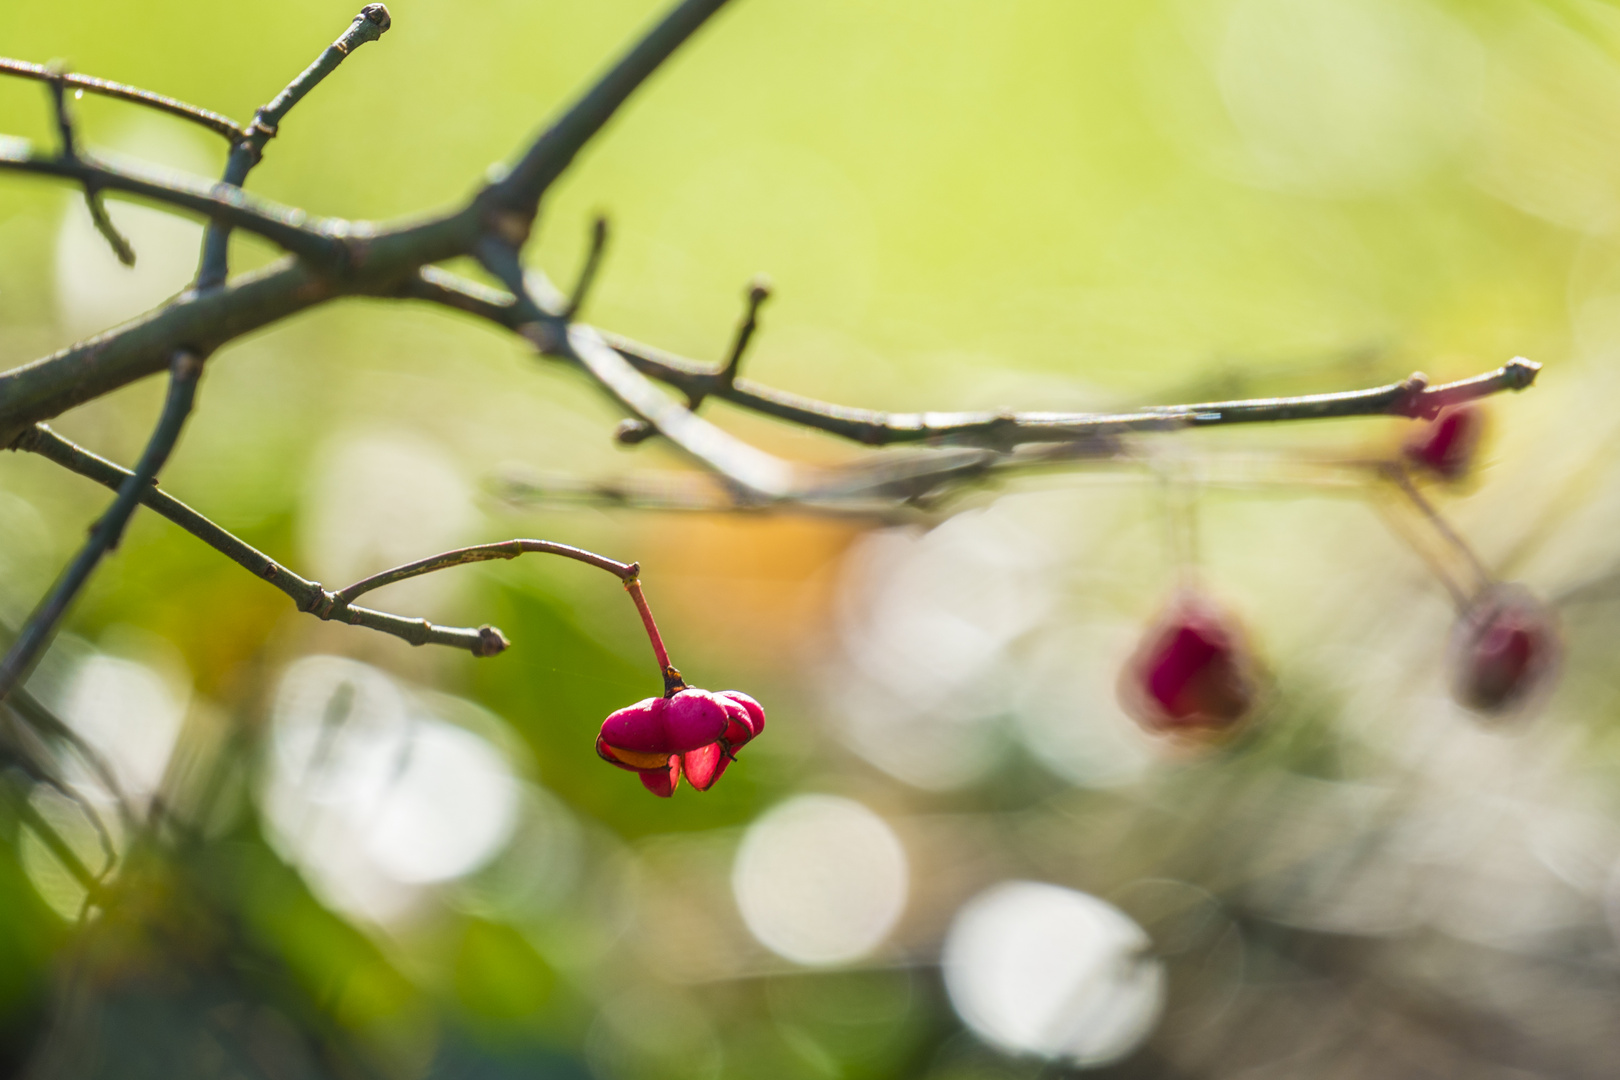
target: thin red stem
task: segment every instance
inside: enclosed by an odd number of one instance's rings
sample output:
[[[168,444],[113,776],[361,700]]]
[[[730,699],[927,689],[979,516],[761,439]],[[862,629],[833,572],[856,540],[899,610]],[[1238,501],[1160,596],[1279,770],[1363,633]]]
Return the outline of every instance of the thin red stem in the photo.
[[[1489,570],[1465,539],[1455,531],[1418,489],[1412,481],[1405,468],[1397,464],[1388,470],[1388,474],[1397,488],[1419,512],[1446,544],[1460,554],[1475,576],[1477,589],[1482,591],[1493,583],[1493,578]]]
[[[639,578],[629,578],[623,584],[635,604],[640,615],[665,681],[665,696],[669,697],[685,687],[679,671],[673,666],[652,613],[642,590]]]

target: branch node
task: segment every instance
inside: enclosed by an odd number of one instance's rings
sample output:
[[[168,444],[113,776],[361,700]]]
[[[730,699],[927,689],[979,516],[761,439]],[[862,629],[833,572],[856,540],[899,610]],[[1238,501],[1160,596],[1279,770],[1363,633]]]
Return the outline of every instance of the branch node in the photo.
[[[531,343],[539,353],[546,355],[555,355],[561,351],[565,343],[565,333],[556,322],[549,320],[524,323],[517,328],[517,333]]]
[[[521,248],[529,238],[532,227],[532,218],[524,214],[508,210],[498,210],[486,216],[486,224],[489,230],[503,241],[515,248]]]
[[[1397,385],[1399,396],[1389,409],[1392,413],[1414,418],[1431,417],[1439,411],[1439,404],[1425,400],[1425,396],[1430,384],[1428,376],[1420,371],[1414,373]]]
[[[37,606],[0,662],[0,699],[4,699],[23,680],[52,639],[61,620],[103,557],[117,546],[131,515],[175,446],[184,423],[192,407],[202,359],[186,348],[179,348],[171,358],[169,388],[162,411],[135,469],[119,485],[117,497],[96,525],[90,537]]]

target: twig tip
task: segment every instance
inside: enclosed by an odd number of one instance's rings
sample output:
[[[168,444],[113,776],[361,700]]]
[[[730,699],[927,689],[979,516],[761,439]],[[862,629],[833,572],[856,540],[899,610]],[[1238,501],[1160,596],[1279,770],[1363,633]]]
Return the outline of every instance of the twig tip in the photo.
[[[656,433],[656,429],[651,424],[644,420],[632,417],[621,420],[614,428],[613,437],[618,443],[628,446],[636,445],[646,440]]]
[[[472,650],[474,656],[481,658],[493,657],[505,651],[510,646],[510,642],[498,628],[488,624],[484,624],[477,629],[478,639]]]
[[[1542,367],[1542,363],[1531,361],[1522,357],[1515,357],[1506,364],[1503,369],[1508,386],[1515,390],[1522,390],[1533,384]]]

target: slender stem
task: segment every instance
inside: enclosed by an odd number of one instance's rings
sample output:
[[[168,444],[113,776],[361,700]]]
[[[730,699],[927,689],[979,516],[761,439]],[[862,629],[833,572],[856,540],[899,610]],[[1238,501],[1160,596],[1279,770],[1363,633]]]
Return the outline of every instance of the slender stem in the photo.
[[[59,155],[62,159],[71,161],[77,158],[77,141],[65,93],[65,71],[56,63],[47,66],[45,77],[52,100],[52,113],[59,140]]]
[[[62,617],[87,581],[102,557],[116,547],[144,489],[152,482],[172,451],[193,403],[197,382],[203,367],[203,359],[191,351],[177,351],[171,366],[170,386],[163,410],[135,470],[123,483],[114,502],[94,528],[88,541],[29,619],[0,664],[0,701],[20,683],[51,639]]]
[[[387,8],[380,2],[365,6],[339,38],[329,46],[270,102],[257,110],[252,122],[234,145],[228,159],[222,180],[224,184],[240,188],[255,165],[261,160],[265,146],[277,133],[279,124],[289,111],[344,60],[352,50],[367,42],[378,40],[392,23]],[[228,272],[228,243],[231,226],[214,220],[207,227],[196,285],[199,291],[214,289],[224,283]]]
[[[746,294],[747,306],[745,318],[739,326],[730,351],[715,377],[719,389],[729,389],[734,387],[741,362],[751,339],[757,329],[757,314],[761,305],[770,295],[770,287],[765,279],[757,277]],[[658,433],[658,429],[646,419],[627,418],[616,427],[613,434],[616,441],[625,445],[636,445]],[[687,409],[695,412],[701,405],[708,391],[704,385],[688,392]]]
[[[588,295],[598,273],[608,238],[609,228],[607,219],[601,215],[594,220],[590,245],[587,256],[567,305],[562,314],[564,321],[573,321]]]
[[[680,673],[672,664],[663,640],[643,592],[639,578],[633,577],[624,581],[624,587],[631,597],[641,618],[665,682],[665,696],[670,697],[686,687]]]
[[[191,121],[234,141],[246,134],[246,129],[228,117],[169,97],[116,82],[73,73],[53,75],[49,67],[8,58],[0,58],[0,73],[41,81],[49,81],[58,78],[68,87],[149,107]]]
[[[1469,593],[1453,576],[1438,552],[1433,550],[1433,546],[1414,534],[1409,524],[1409,519],[1398,513],[1388,500],[1376,500],[1376,506],[1391,529],[1407,543],[1446,591],[1459,611],[1466,609],[1469,601]]]
[[[741,362],[758,324],[757,318],[760,307],[771,295],[770,285],[764,278],[757,278],[751,284],[746,296],[748,306],[744,320],[739,326],[730,352],[719,373],[719,380],[724,388],[734,387]]]
[[[1483,589],[1492,584],[1493,576],[1469,544],[1445,519],[1417,488],[1404,467],[1397,463],[1385,469],[1385,474],[1402,494],[1406,497],[1446,543],[1463,557],[1476,578],[1476,588]]]
[[[135,267],[137,259],[132,244],[118,230],[107,212],[99,189],[95,184],[87,182],[84,188],[85,201],[93,224],[112,249],[121,264],[127,267]]]
[[[520,330],[544,355],[576,362],[621,405],[701,463],[714,470],[752,500],[770,501],[791,496],[797,483],[792,465],[760,450],[696,416],[689,408],[672,400],[605,343],[597,330],[579,323],[569,324],[556,314],[549,296],[545,305],[535,300],[515,245],[497,235],[487,235],[479,241],[473,253],[483,266],[512,291]]]
[[[512,559],[526,553],[542,553],[558,555],[588,564],[607,571],[625,580],[632,580],[639,572],[638,564],[622,563],[570,545],[535,539],[516,539],[507,541],[473,546],[450,551],[385,571],[350,585],[333,594],[339,604],[347,605],[360,595],[378,588],[411,578],[456,566],[497,559]]]

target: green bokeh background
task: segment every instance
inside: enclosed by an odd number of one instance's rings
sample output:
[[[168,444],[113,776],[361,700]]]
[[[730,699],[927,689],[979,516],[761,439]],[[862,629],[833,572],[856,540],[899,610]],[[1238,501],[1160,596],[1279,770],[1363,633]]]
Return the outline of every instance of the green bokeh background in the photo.
[[[570,282],[597,212],[612,219],[612,246],[585,315],[593,322],[692,358],[722,357],[753,274],[776,284],[746,370],[761,382],[844,403],[894,409],[1125,407],[1147,401],[1344,389],[1405,376],[1467,377],[1522,354],[1547,365],[1536,391],[1493,405],[1494,439],[1474,486],[1442,495],[1489,562],[1553,595],[1604,575],[1614,558],[1611,400],[1620,295],[1620,10],[1587,0],[1407,4],[1389,0],[885,0],[739,0],[649,81],[546,198],[529,261]],[[689,844],[725,904],[725,862],[742,826],[794,791],[837,790],[901,819],[1045,823],[1034,865],[1079,884],[1204,874],[1176,860],[1180,833],[1154,829],[1160,799],[1226,812],[1277,776],[1377,783],[1408,774],[1389,745],[1336,732],[1355,674],[1341,638],[1437,688],[1445,603],[1416,558],[1367,511],[1307,479],[1257,497],[1214,490],[1202,499],[1202,567],[1243,610],[1277,671],[1276,732],[1209,762],[1170,756],[1126,795],[1075,789],[1001,735],[995,768],[953,791],[918,790],[847,750],[827,705],[839,565],[860,524],[512,507],[475,493],[455,543],[538,535],[638,560],[678,665],[701,686],[745,688],[767,702],[773,729],[712,793],[657,803],[589,749],[601,716],[658,688],[634,612],[605,574],[542,560],[464,568],[418,613],[449,624],[496,623],[516,644],[496,661],[429,652],[298,617],[285,598],[151,515],[140,515],[68,625],[81,645],[172,650],[217,730],[260,731],[277,674],[297,656],[328,651],[373,663],[412,687],[474,699],[515,732],[519,766],[632,862]],[[588,904],[534,917],[454,905],[398,938],[355,927],[323,909],[245,819],[200,853],[148,853],[125,876],[205,914],[284,962],[316,1012],[276,1005],[294,1027],[359,1032],[363,1059],[384,1072],[503,1076],[584,1069],[676,1076],[1033,1075],[1033,1069],[966,1046],[923,953],[828,973],[772,966],[694,987],[622,950],[571,965],[559,940],[595,932]],[[413,305],[352,300],[297,316],[221,350],[164,486],[276,557],[321,577],[311,518],[343,440],[373,436],[424,447],[472,490],[508,466],[594,477],[687,466],[664,446],[616,447],[613,407],[579,377],[468,318]],[[388,35],[354,55],[284,122],[250,188],[313,213],[385,221],[455,205],[658,13],[660,4],[398,0]],[[0,52],[140,85],[245,119],[346,24],[348,4],[299,0],[271,5],[65,0],[0,7]],[[1177,573],[1163,555],[1154,484],[1066,488],[1072,529],[1043,537],[1065,569],[1058,623],[1148,618]],[[13,176],[0,183],[0,365],[22,364],[79,338],[58,292],[59,235],[82,204],[58,185]],[[16,625],[107,497],[35,458],[4,456],[0,612]],[[1571,657],[1553,721],[1524,756],[1580,752],[1583,783],[1613,775],[1607,606],[1565,612]],[[44,979],[70,937],[10,858],[0,859],[0,1010],[25,1034],[51,1006]],[[142,1042],[129,1000],[153,1002],[147,1030],[175,1030],[233,995],[199,928],[198,958],[159,948],[130,964],[194,976],[170,996],[112,979],[106,1037]],[[115,102],[77,103],[86,140],[217,173],[222,142]],[[1392,421],[1185,439],[1181,469],[1233,447],[1283,450],[1288,460],[1384,452],[1398,433]],[[162,391],[148,382],[60,418],[58,429],[116,461],[135,457]],[[851,448],[714,403],[714,420],[784,457],[841,461]],[[38,84],[0,81],[0,130],[49,143],[46,97]],[[1054,822],[1089,833],[1136,820],[1141,846],[1065,845]],[[641,1038],[601,1018],[644,991]],[[1419,649],[1390,629],[1410,607],[1432,638]],[[239,236],[235,267],[261,265],[275,253]]]

